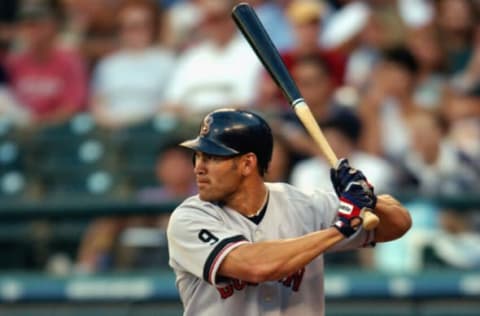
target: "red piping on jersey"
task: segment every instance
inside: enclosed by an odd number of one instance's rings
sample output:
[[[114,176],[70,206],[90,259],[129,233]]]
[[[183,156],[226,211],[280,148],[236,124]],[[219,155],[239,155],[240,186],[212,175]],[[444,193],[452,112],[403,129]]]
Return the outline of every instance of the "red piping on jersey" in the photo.
[[[217,262],[221,257],[225,251],[236,245],[240,243],[248,243],[247,241],[243,240],[241,241],[239,241],[227,244],[217,255],[214,260],[210,267],[208,279],[212,285],[215,284],[214,280],[212,280],[212,275],[215,265],[216,267]]]
[[[371,231],[367,231],[364,243],[363,242],[362,247],[367,247],[371,242],[369,241],[371,237],[372,232]]]

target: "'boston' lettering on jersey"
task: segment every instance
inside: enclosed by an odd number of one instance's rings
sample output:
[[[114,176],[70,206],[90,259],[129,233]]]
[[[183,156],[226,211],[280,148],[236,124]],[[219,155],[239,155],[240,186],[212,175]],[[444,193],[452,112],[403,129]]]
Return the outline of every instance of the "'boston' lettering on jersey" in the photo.
[[[304,276],[305,268],[306,267],[304,267],[291,275],[286,277],[281,280],[279,280],[283,285],[287,287],[291,287],[293,291],[298,292],[299,289]]]
[[[232,296],[235,290],[239,291],[243,290],[247,286],[255,286],[259,284],[255,283],[252,283],[236,279],[233,279],[230,284],[224,287],[216,287],[222,299],[226,299]],[[298,292],[299,289],[304,276],[305,268],[303,268],[289,276],[286,277],[278,281],[278,282],[282,283],[285,287],[291,287],[293,292]]]
[[[230,284],[224,287],[217,287],[217,289],[222,299],[226,299],[234,294],[234,290],[240,291],[244,289],[247,285],[259,285],[255,283],[251,283],[241,280],[235,279],[233,280],[232,280]]]

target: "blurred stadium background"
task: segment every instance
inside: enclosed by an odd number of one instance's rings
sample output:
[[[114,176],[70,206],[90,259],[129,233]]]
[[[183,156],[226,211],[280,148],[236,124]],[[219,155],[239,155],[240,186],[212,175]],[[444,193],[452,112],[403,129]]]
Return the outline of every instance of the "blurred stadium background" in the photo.
[[[174,145],[196,133],[203,113],[224,106],[246,107],[263,114],[272,125],[275,135],[275,151],[267,181],[287,181],[299,187],[330,187],[327,166],[246,43],[237,33],[229,14],[235,0],[1,0],[0,13],[0,315],[16,316],[37,315],[181,315],[182,311],[168,259],[165,231],[168,215],[183,198],[195,193],[190,154]],[[272,37],[338,156],[347,156],[352,164],[365,172],[378,191],[394,194],[410,209],[414,223],[410,232],[399,241],[356,252],[326,254],[327,315],[438,316],[480,315],[480,0],[250,0]]]

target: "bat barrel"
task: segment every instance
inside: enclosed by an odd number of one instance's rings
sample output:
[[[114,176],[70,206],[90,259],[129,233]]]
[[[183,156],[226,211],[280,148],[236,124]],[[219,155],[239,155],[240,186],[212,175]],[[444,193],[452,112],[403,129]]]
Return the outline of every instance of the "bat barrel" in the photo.
[[[240,30],[264,66],[281,90],[303,124],[320,148],[332,167],[336,166],[337,158],[324,136],[319,127],[308,106],[302,97],[293,79],[288,71],[271,39],[259,19],[252,7],[246,3],[240,3],[233,8],[232,13],[232,17]],[[364,217],[363,227],[369,231],[378,225],[379,221],[378,216],[366,210]]]
[[[289,74],[279,54],[272,41],[252,7],[246,3],[240,3],[233,8],[232,13],[232,17],[240,30],[264,66],[286,97],[290,104],[296,100],[302,98],[297,86]]]

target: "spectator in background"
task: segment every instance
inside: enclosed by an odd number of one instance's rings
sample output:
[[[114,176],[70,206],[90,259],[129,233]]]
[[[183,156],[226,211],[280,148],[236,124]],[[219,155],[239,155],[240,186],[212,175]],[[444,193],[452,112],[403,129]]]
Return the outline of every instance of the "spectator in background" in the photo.
[[[467,163],[462,158],[458,149],[445,136],[446,132],[446,128],[439,116],[425,111],[418,111],[409,117],[407,121],[411,135],[412,145],[405,158],[404,165],[407,171],[411,176],[413,180],[410,185],[406,184],[403,188],[412,190],[426,196],[449,195],[471,192],[477,192],[480,185],[480,175]]]
[[[156,269],[161,265],[166,265],[169,259],[166,251],[166,246],[165,231],[171,214],[162,214],[155,216],[138,216],[129,219],[126,226],[120,233],[118,245],[116,249],[116,264],[118,267],[131,269],[152,267]],[[136,199],[142,204],[146,204],[159,203],[171,201],[177,201],[197,193],[197,188],[195,182],[195,177],[193,172],[192,155],[191,151],[179,146],[177,141],[170,144],[163,148],[157,160],[155,168],[155,174],[158,181],[158,186],[141,188],[136,192]],[[150,233],[150,238],[141,238],[146,233]]]
[[[386,157],[394,161],[400,161],[409,147],[410,139],[406,120],[418,108],[414,100],[414,90],[418,72],[418,63],[409,50],[404,47],[399,47],[385,51],[375,70],[371,75],[370,82],[361,102],[359,110],[363,125],[362,146],[368,153]]]
[[[310,108],[312,113],[317,121],[323,121],[329,114],[335,106],[332,101],[332,93],[334,84],[327,64],[318,54],[304,56],[295,60],[291,65],[291,73],[300,91]],[[272,128],[280,135],[282,136],[290,152],[290,159],[292,164],[301,159],[319,154],[319,150],[291,110],[287,110],[276,115],[278,122],[272,124]]]
[[[292,61],[290,65],[290,71],[292,76],[302,95],[308,104],[315,118],[318,120],[325,119],[331,106],[331,100],[335,85],[333,81],[330,69],[323,58],[316,54],[312,54],[299,57]],[[276,112],[281,115],[282,114],[290,115],[292,114],[288,104],[281,102],[261,103],[265,98],[260,98],[258,104],[254,105],[264,111]],[[269,89],[262,94],[265,95],[273,95],[273,89]],[[269,85],[262,85],[264,90]],[[259,88],[259,92],[263,91]]]
[[[440,36],[433,25],[430,23],[423,26],[409,28],[407,34],[406,45],[414,56],[418,63],[418,69],[417,82],[414,93],[414,100],[420,107],[437,111],[441,109],[445,97],[447,78],[444,72],[445,64],[445,57],[440,42]]]
[[[76,52],[60,49],[57,44],[58,19],[56,13],[51,8],[41,5],[29,5],[20,9],[19,18],[19,26],[23,42],[24,50],[13,52],[8,58],[6,63],[12,91],[20,103],[29,113],[33,124],[63,122],[77,112],[83,110],[86,94],[87,76],[84,61]]]
[[[165,39],[168,46],[178,54],[182,52],[198,40],[199,34],[198,26],[201,20],[202,16],[200,5],[201,0],[190,0],[188,1],[174,1],[168,8],[166,13],[167,27],[166,37]]]
[[[452,54],[451,50],[448,57],[457,56],[466,56],[466,54],[460,54],[461,51],[467,52],[467,47],[471,47],[471,53],[463,69],[450,76],[447,88],[443,98],[441,113],[446,120],[449,126],[449,138],[460,152],[464,164],[470,165],[480,175],[480,57],[480,28],[478,25],[478,17],[475,13],[479,7],[472,2],[464,3],[464,1],[458,1],[458,3],[444,1],[438,3],[448,7],[442,7],[446,11],[449,7],[454,12],[443,12],[444,18],[448,17],[449,21],[437,21],[442,24],[444,28],[450,29],[450,33],[458,33],[458,38],[448,33],[444,40],[442,32],[442,45],[448,49],[454,47],[463,48],[463,50],[458,50],[459,54]],[[454,19],[455,16],[462,16],[465,18],[460,21]],[[477,17],[477,20],[469,20]],[[447,40],[453,41],[449,44]],[[458,44],[452,47],[453,43]],[[465,6],[469,8],[465,11]]]
[[[321,45],[326,49],[342,52],[346,59],[344,83],[359,90],[363,88],[366,78],[371,71],[374,63],[377,59],[387,31],[386,25],[382,21],[379,14],[374,14],[373,10],[366,4],[362,2],[348,3],[339,10],[334,12],[328,20],[322,33]]]
[[[369,76],[381,56],[381,52],[387,48],[396,46],[402,43],[403,28],[403,24],[397,13],[396,7],[397,1],[349,1],[339,10],[333,13],[325,26],[322,36],[322,47],[340,52],[347,57],[345,73],[345,84],[354,88],[359,91],[365,89]]]
[[[196,193],[196,189],[194,175],[192,171],[192,156],[190,151],[184,148],[179,146],[175,143],[164,148],[158,158],[155,169],[155,173],[160,186],[147,188],[140,188],[137,194],[138,201],[142,203],[156,203],[168,200],[173,200],[189,196]]]
[[[3,64],[0,64],[0,117],[6,118],[15,125],[23,127],[27,126],[30,122],[30,118],[29,114],[26,109],[19,105],[8,86],[8,82],[5,70],[3,67]]]
[[[123,243],[123,237],[138,228],[153,231],[155,236],[163,232],[167,225],[169,214],[154,216],[116,217],[101,218],[94,220],[87,229],[83,237],[78,252],[77,265],[78,271],[89,272],[97,272],[106,271],[118,268],[140,268],[140,262],[147,264],[144,260],[147,254],[141,251],[136,252]],[[155,167],[155,173],[158,183],[158,187],[138,188],[135,200],[143,204],[169,202],[182,199],[196,192],[191,153],[182,148],[172,145],[166,147],[160,154]],[[155,265],[155,262],[148,261],[148,266]],[[158,260],[155,255],[150,260]],[[167,258],[159,258],[163,262]]]
[[[308,104],[311,110],[313,115],[317,121],[322,121],[327,117],[332,107],[332,95],[335,85],[333,76],[327,63],[319,56],[315,54],[313,55],[306,55],[301,58],[296,59],[291,65],[291,72],[293,77],[297,84],[302,95]]]
[[[327,88],[319,84],[315,88],[311,85],[310,91],[317,88],[321,90],[331,90],[339,86],[343,83],[346,63],[346,56],[334,50],[324,50],[320,45],[320,36],[322,29],[322,23],[326,8],[321,2],[314,0],[292,0],[285,7],[287,19],[292,27],[293,33],[293,43],[290,48],[281,51],[281,56],[290,72],[293,72],[297,65],[303,63],[302,59],[313,59],[318,58],[323,65],[323,72],[329,75]],[[261,110],[275,111],[279,112],[284,111],[289,111],[288,104],[285,103],[284,98],[270,76],[263,75],[258,89],[257,102],[258,106],[264,108]],[[319,107],[316,111],[322,111]],[[307,103],[314,100],[309,101],[307,96]]]
[[[474,38],[472,56],[465,69],[452,78],[451,83],[451,93],[449,96],[449,100],[444,109],[444,113],[451,122],[467,118],[473,118],[480,119],[480,37],[480,25],[477,25]]]
[[[239,34],[231,17],[231,10],[234,0],[203,0],[199,2],[202,12],[202,20],[199,26],[204,37],[199,43],[184,51],[179,59],[178,64],[166,93],[166,101],[169,108],[176,113],[190,116],[194,114],[201,114],[221,105],[230,104],[238,107],[247,106],[252,102],[256,92],[256,86],[259,79],[261,66],[257,58],[246,41]]]
[[[346,64],[346,56],[337,51],[331,50],[325,50],[320,47],[320,40],[321,24],[325,9],[319,1],[313,0],[292,0],[286,9],[286,14],[293,28],[294,34],[294,44],[292,48],[281,52],[281,56],[289,70],[297,59],[307,56],[316,55],[323,59],[329,70],[334,85],[338,86],[343,83]]]
[[[250,4],[254,9],[265,28],[275,46],[280,52],[289,49],[293,44],[293,37],[294,37],[291,26],[285,14],[285,9],[283,6],[286,1],[256,0],[247,0],[246,2]]]
[[[480,175],[480,118],[473,116],[472,117],[456,120],[450,123],[449,135],[448,136],[458,149],[465,164],[469,164],[475,170],[478,175]],[[480,102],[477,96],[475,104],[471,104],[471,106],[479,106]]]
[[[380,193],[395,190],[395,174],[391,165],[385,160],[362,151],[358,148],[359,140],[361,133],[361,122],[355,113],[347,109],[337,109],[327,118],[322,121],[321,126],[327,140],[338,157],[345,157],[349,159],[350,164],[354,167],[362,170],[369,175],[369,181],[375,186],[375,191]],[[332,190],[332,185],[328,176],[331,167],[325,159],[323,155],[319,155],[300,162],[295,165],[292,171],[291,180],[292,184],[302,189],[310,189],[316,187],[328,190]]]
[[[288,149],[287,145],[285,141],[282,137],[278,135],[274,135],[274,143],[272,155],[272,158],[269,164],[267,172],[265,176],[265,180],[269,182],[287,182],[289,178],[290,168],[290,158]]]
[[[10,0],[0,2],[0,117],[7,117],[17,122],[16,116],[17,117],[18,110],[22,110],[15,101],[10,91],[7,86],[7,77],[6,70],[4,66],[4,61],[9,48],[10,42],[13,36],[14,23],[17,2]],[[29,119],[25,115],[21,115],[24,121]]]
[[[4,63],[3,62],[4,57],[8,50],[9,46],[14,34],[14,26],[15,14],[17,11],[18,1],[14,0],[4,0],[0,2],[0,62]]]
[[[454,74],[465,69],[472,53],[472,42],[477,13],[475,9],[474,1],[468,0],[441,0],[433,2],[437,5],[437,22],[442,38],[442,44],[446,54],[446,70],[449,75]]]
[[[441,44],[442,36],[435,22],[435,11],[434,6],[436,1],[410,0],[403,0],[397,2],[399,13],[405,26],[405,45],[409,49],[416,59],[418,63],[418,71],[417,82],[414,94],[414,100],[420,107],[436,111],[442,108],[446,91],[447,75],[444,71],[447,69],[446,56],[443,45]]]
[[[480,176],[480,95],[475,92],[460,94],[450,93],[446,100],[443,113],[450,127],[449,132],[449,137],[459,151],[464,164],[469,164]]]
[[[87,61],[88,69],[91,70],[96,64],[99,59],[112,52],[116,46],[115,29],[116,31],[116,18],[115,13],[120,1],[102,0],[58,0],[65,18],[65,23],[63,26],[61,34],[61,42],[62,46],[80,51]]]
[[[91,101],[91,110],[99,125],[109,128],[116,128],[123,127],[146,120],[161,111],[164,97],[164,91],[175,65],[175,57],[173,53],[160,45],[156,42],[159,29],[160,12],[156,3],[151,0],[126,0],[120,5],[117,16],[120,48],[112,54],[101,59],[95,70],[93,85],[93,95]]]

